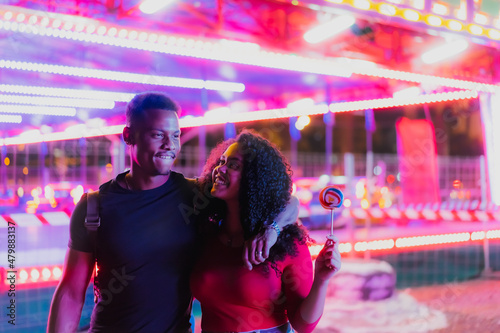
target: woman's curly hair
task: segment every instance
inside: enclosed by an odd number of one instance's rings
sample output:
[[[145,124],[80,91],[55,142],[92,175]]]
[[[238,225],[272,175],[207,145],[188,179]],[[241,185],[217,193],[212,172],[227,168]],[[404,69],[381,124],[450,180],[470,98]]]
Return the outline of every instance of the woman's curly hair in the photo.
[[[292,189],[291,168],[286,159],[273,143],[251,130],[244,130],[234,139],[229,139],[218,144],[211,152],[200,178],[200,185],[205,193],[210,193],[212,186],[212,172],[218,164],[220,157],[229,146],[237,142],[239,150],[243,157],[243,166],[239,192],[240,218],[244,232],[245,241],[261,232],[266,224],[272,222],[279,213],[283,211],[290,199]],[[268,261],[277,272],[276,262],[282,260],[288,255],[296,256],[297,248],[295,242],[297,240],[303,243],[309,240],[305,229],[294,225],[288,225],[280,235],[277,242],[271,249]],[[201,211],[202,220],[209,221],[217,225],[225,217],[226,206],[224,201],[209,196],[210,202],[205,209]]]

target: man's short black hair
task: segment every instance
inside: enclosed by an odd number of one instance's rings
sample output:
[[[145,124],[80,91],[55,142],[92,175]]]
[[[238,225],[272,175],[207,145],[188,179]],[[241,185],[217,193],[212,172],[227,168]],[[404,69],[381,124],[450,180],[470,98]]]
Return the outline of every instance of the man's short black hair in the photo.
[[[129,127],[134,123],[142,120],[145,111],[149,109],[159,109],[172,111],[179,115],[180,111],[179,105],[172,99],[165,94],[160,92],[145,92],[137,94],[127,105],[126,112],[126,122]]]

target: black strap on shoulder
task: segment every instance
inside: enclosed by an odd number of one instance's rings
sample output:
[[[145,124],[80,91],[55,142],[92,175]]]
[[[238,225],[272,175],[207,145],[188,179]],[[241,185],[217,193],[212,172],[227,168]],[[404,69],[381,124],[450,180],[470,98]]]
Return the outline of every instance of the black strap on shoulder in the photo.
[[[97,231],[100,225],[99,206],[99,191],[96,191],[87,193],[87,215],[85,219],[85,226],[90,235],[93,248],[93,253],[95,262],[94,269],[94,302],[97,303],[99,295],[100,295],[98,285],[98,274],[97,251]]]
[[[85,221],[85,227],[90,231],[96,231],[100,225],[99,208],[99,191],[95,191],[87,193],[87,215]]]

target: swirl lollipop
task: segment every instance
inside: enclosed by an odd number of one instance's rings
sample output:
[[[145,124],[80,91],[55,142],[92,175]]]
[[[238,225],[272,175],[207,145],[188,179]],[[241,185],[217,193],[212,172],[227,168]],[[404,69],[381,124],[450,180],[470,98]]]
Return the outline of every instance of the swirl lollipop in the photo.
[[[334,209],[342,206],[344,199],[343,194],[341,190],[334,186],[327,186],[320,192],[319,199],[320,203],[324,209],[331,209],[331,218],[330,235],[333,236],[334,216]],[[327,241],[330,242],[331,240]]]

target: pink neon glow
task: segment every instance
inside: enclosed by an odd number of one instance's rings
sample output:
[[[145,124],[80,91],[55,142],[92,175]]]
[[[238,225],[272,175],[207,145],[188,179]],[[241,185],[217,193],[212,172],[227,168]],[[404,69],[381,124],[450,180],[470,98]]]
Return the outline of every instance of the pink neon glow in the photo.
[[[233,113],[228,115],[223,119],[216,117],[187,117],[181,118],[179,122],[181,128],[215,125],[219,124],[232,123],[247,122],[272,119],[295,117],[306,115],[315,115],[328,113],[329,108],[331,112],[346,112],[366,109],[371,108],[375,109],[380,108],[386,108],[403,105],[431,103],[455,99],[465,99],[477,97],[477,92],[473,91],[462,91],[458,92],[423,95],[412,99],[412,101],[391,98],[339,103],[333,103],[328,106],[321,104],[310,107],[305,110],[301,108],[300,109],[290,108],[263,110],[241,113]],[[0,139],[0,146],[64,140],[78,139],[84,137],[92,137],[109,135],[122,133],[124,125],[116,125],[94,129],[90,129],[75,133],[59,132],[43,134],[36,140],[31,141],[25,138],[19,137]]]
[[[221,41],[210,41],[156,34],[157,38],[150,38],[150,33],[144,32],[131,31],[126,38],[112,37],[106,35],[102,36],[94,33],[95,28],[90,30],[88,29],[99,22],[90,19],[85,20],[87,27],[86,32],[78,32],[70,30],[61,30],[50,28],[37,29],[37,20],[35,25],[15,22],[11,22],[11,16],[4,15],[4,20],[0,20],[0,29],[16,31],[22,26],[25,33],[30,33],[87,42],[131,48],[163,53],[236,63],[295,71],[348,77],[353,73],[378,77],[398,79],[412,82],[429,83],[463,89],[474,89],[479,91],[494,92],[498,87],[477,82],[459,80],[437,77],[406,72],[402,72],[379,68],[370,70],[353,66],[340,66],[329,59],[323,60],[293,55],[270,52],[258,49],[251,51],[245,48],[228,50]],[[420,13],[408,9],[401,12],[412,20],[418,19]],[[73,21],[74,17],[67,15],[59,15],[53,14],[62,20]],[[488,35],[498,36],[500,32],[483,29]],[[136,41],[137,36],[142,34],[145,36],[142,41]],[[127,30],[122,27],[115,28],[120,31]],[[34,12],[43,17],[44,12]],[[42,20],[39,26],[44,26]],[[156,41],[150,43],[150,39]]]

